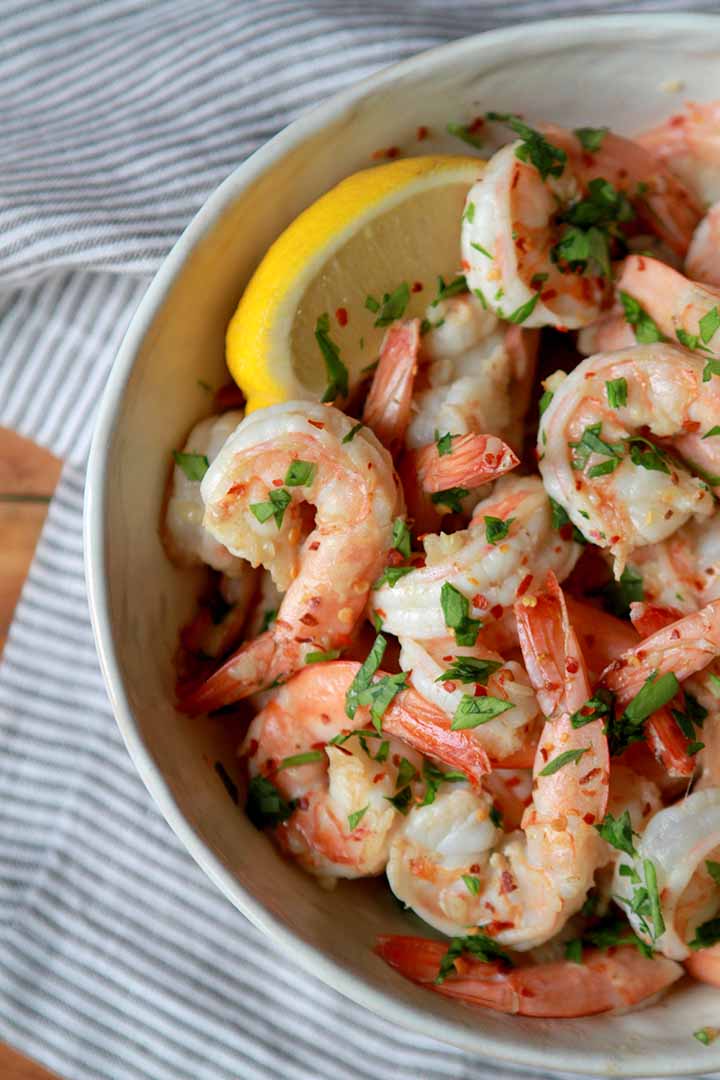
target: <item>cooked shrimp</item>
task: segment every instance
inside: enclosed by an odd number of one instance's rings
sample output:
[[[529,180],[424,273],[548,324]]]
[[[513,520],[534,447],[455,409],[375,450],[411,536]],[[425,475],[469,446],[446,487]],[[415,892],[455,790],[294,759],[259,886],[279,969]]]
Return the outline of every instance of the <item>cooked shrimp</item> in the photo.
[[[412,405],[412,417],[407,433],[407,446],[416,449],[430,444],[436,437],[436,432],[456,434],[483,433],[494,435],[509,443],[518,453],[522,445],[523,423],[530,399],[537,357],[538,333],[518,326],[505,326],[470,293],[441,301],[427,309],[426,316],[431,327],[422,339],[422,352],[426,366],[423,372],[425,387],[416,389]]]
[[[162,534],[167,554],[175,565],[185,567],[204,564],[231,576],[253,576],[247,561],[232,554],[227,547],[213,536],[203,523],[204,506],[199,479],[193,479],[181,464],[176,463],[173,467]],[[181,454],[212,463],[226,441],[243,419],[243,411],[235,410],[200,421],[191,431]]]
[[[693,978],[716,987],[720,987],[720,945],[716,945],[701,949],[692,953],[685,959],[684,964],[685,969]]]
[[[494,766],[532,767],[541,719],[537,700],[523,667],[515,661],[505,662],[499,654],[478,643],[473,646],[460,646],[450,637],[428,641],[415,641],[400,635],[400,667],[408,673],[411,684],[425,699],[440,708],[451,718],[455,716],[465,696],[483,695],[497,702],[507,702],[508,706],[496,716],[470,730],[469,734],[478,741]],[[457,677],[450,678],[454,669],[460,673]]]
[[[360,707],[352,724],[345,713],[345,694],[360,665],[323,663],[309,666],[276,691],[272,699],[253,720],[240,751],[251,777],[266,777],[289,804],[286,818],[273,828],[274,838],[283,851],[312,873],[325,877],[359,877],[382,873],[386,864],[390,839],[402,816],[391,800],[397,789],[398,769],[403,758],[413,768],[407,770],[414,788],[419,786],[423,760],[412,748],[383,731],[382,741],[353,735],[339,745],[330,745],[330,740],[353,728],[372,730],[368,709]],[[300,754],[300,764],[291,763]],[[381,744],[385,749],[378,760]]]
[[[634,550],[629,560],[630,567],[641,576],[645,599],[653,603],[677,608],[683,614],[692,612],[712,601],[720,598],[720,517],[717,513],[705,521],[689,522],[665,541]]]
[[[527,591],[533,581],[541,581],[550,568],[562,579],[570,573],[580,553],[580,547],[570,538],[564,538],[552,525],[551,508],[541,481],[537,476],[521,477],[509,476],[497,481],[491,496],[477,504],[469,528],[450,534],[443,533],[425,536],[426,565],[404,576],[392,586],[385,585],[371,594],[371,605],[389,632],[416,640],[444,637],[448,632],[442,604],[442,586],[452,586],[468,601],[468,614],[470,618],[498,620],[517,595]],[[488,519],[495,519],[508,528],[507,536],[492,543],[488,538]]]
[[[625,261],[616,286],[635,299],[654,321],[661,332],[672,341],[678,340],[710,357],[720,357],[720,335],[717,331],[720,321],[717,317],[720,300],[720,289],[686,278],[678,271],[662,262],[644,255],[630,255]]]
[[[431,493],[437,493],[455,487],[477,488],[494,480],[517,467],[519,460],[512,449],[501,440],[492,435],[469,434],[450,437],[448,449],[441,453],[435,442],[419,451],[416,460],[418,475],[424,490]]]
[[[577,342],[578,351],[584,356],[588,356],[627,348],[636,344],[636,337],[633,329],[624,316],[613,311],[581,330],[578,335]]]
[[[696,228],[687,256],[685,267],[688,275],[696,281],[701,282],[714,286],[720,286],[720,201],[712,206]]]
[[[631,946],[620,946],[608,951],[589,949],[583,952],[582,963],[561,961],[510,968],[507,964],[477,960],[468,954],[455,960],[455,971],[440,982],[436,982],[446,948],[441,942],[415,937],[395,935],[382,935],[377,938],[376,952],[387,963],[407,978],[440,994],[474,1005],[521,1016],[568,1019],[627,1009],[659,994],[682,976],[683,970],[680,965],[661,957],[646,958]]]
[[[336,408],[303,402],[272,406],[250,415],[229,439],[202,481],[202,492],[206,504],[205,525],[232,553],[269,569],[278,588],[286,591],[275,622],[267,631],[241,649],[197,691],[184,698],[183,708],[193,713],[211,710],[252,693],[299,669],[307,652],[330,650],[348,642],[353,628],[363,613],[372,581],[378,576],[391,543],[394,518],[403,511],[402,500],[389,456],[366,427],[351,434],[353,422]],[[315,522],[309,533],[301,513],[306,504],[315,506]]]
[[[587,153],[575,134],[550,125],[544,129],[545,142],[556,155],[545,178],[534,164],[517,156],[525,144],[517,142],[501,148],[489,162],[482,179],[469,192],[467,205],[474,209],[463,216],[462,249],[468,284],[482,295],[497,314],[529,326],[553,325],[570,330],[593,323],[610,300],[610,282],[601,272],[577,272],[572,264],[566,266],[555,248],[567,229],[561,217],[587,193],[590,183],[603,180],[627,194],[636,215],[672,249],[684,255],[701,212],[692,195],[653,155],[629,140],[606,131],[596,152]]]
[[[624,852],[619,853],[614,882],[614,893],[625,901],[626,914],[637,934],[670,959],[682,960],[689,956],[699,926],[716,916],[720,908],[720,891],[706,864],[707,860],[716,861],[720,851],[720,788],[710,788],[690,794],[684,800],[656,812],[635,845],[638,854],[635,858]],[[660,914],[634,911],[632,901],[638,883],[647,888],[648,861],[653,865],[656,888],[650,887],[657,898]]]
[[[676,621],[646,638],[609,665],[602,678],[602,684],[616,695],[618,706],[624,709],[638,693],[651,674],[674,673],[679,683],[706,667],[720,652],[720,599],[697,611]]]
[[[380,348],[378,364],[363,411],[363,420],[375,433],[384,446],[396,452],[402,447],[410,418],[414,383],[417,371],[420,342],[419,319],[414,319],[404,322],[394,322],[388,328]]]
[[[720,101],[702,104],[687,102],[685,112],[672,115],[656,127],[636,137],[637,141],[650,151],[706,203],[720,199]]]
[[[530,598],[532,606],[516,605],[524,658],[543,709],[554,714],[542,731],[534,763],[534,799],[522,818],[521,833],[503,834],[492,821],[490,795],[461,787],[438,796],[432,804],[414,809],[399,828],[391,844],[386,874],[394,894],[430,924],[448,935],[463,934],[468,926],[485,927],[498,943],[525,951],[550,939],[582,905],[604,850],[594,824],[603,818],[607,802],[609,765],[606,739],[598,719],[577,730],[572,727],[569,715],[582,706],[591,693],[580,651],[568,620],[560,590],[553,578],[546,591]]]
[[[699,355],[670,344],[656,343],[588,357],[561,382],[541,419],[538,440],[539,466],[547,491],[564,508],[574,524],[595,544],[609,549],[615,560],[615,574],[619,577],[631,550],[666,539],[692,516],[707,517],[714,511],[710,488],[648,440],[647,436],[677,447],[691,430],[710,431],[720,409],[720,379],[704,380],[705,361]],[[717,458],[720,473],[720,450],[708,449],[705,454]]]

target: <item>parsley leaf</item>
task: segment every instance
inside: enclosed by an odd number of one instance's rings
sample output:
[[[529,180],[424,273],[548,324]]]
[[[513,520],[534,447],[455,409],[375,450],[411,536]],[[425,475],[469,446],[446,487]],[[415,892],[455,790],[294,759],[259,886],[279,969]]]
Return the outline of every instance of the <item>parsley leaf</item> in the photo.
[[[551,519],[552,527],[558,530],[562,530],[566,526],[571,526],[571,521],[564,507],[549,495],[549,500],[551,507]],[[572,539],[577,543],[584,545],[588,543],[587,539],[573,523],[572,526]]]
[[[475,133],[469,126],[452,122],[447,124],[446,129],[448,133],[460,139],[467,144],[479,149],[483,147],[483,141],[482,137]]]
[[[431,494],[431,502],[434,504],[447,506],[451,512],[458,513],[462,512],[462,507],[461,500],[469,494],[469,489],[461,487],[454,487]]]
[[[448,582],[444,582],[441,589],[441,604],[446,626],[454,631],[456,641],[458,645],[471,646],[475,644],[482,622],[471,618],[469,614],[469,601],[457,588]]]
[[[506,321],[513,324],[523,324],[534,310],[540,297],[540,293],[536,293],[535,295],[508,315],[505,316]]]
[[[436,432],[435,438],[437,450],[439,456],[444,456],[452,453],[452,442],[453,436],[449,432],[442,435]]]
[[[354,831],[357,826],[362,819],[369,808],[369,804],[366,804],[364,807],[348,815],[348,826],[350,831]]]
[[[373,676],[380,666],[387,646],[387,640],[382,634],[378,633],[367,657],[354,677],[346,694],[345,712],[348,717],[352,720],[360,703],[359,698],[360,693],[364,691],[370,686]]]
[[[455,658],[448,669],[435,680],[436,682],[457,681],[464,683],[476,683],[485,685],[492,674],[503,666],[502,661],[475,658],[462,656]]]
[[[704,436],[703,434],[702,439],[706,439],[715,436],[720,435],[720,425],[714,425]]]
[[[636,341],[642,343],[662,342],[666,339],[657,325],[636,299],[623,290],[619,290],[619,296],[623,307],[626,320],[634,330]]]
[[[263,616],[259,631],[260,634],[264,633],[277,618],[278,610],[276,609],[266,609],[263,614]]]
[[[595,826],[601,837],[612,846],[618,850],[624,852],[632,857],[637,857],[638,853],[633,843],[633,834],[632,823],[627,808],[617,820],[611,813],[607,813],[602,823]]]
[[[307,654],[305,658],[305,663],[308,664],[330,661],[338,658],[341,654],[341,649],[333,649],[326,651],[314,651]]]
[[[411,555],[411,533],[405,521],[401,518],[396,518],[393,524],[392,541],[392,548],[400,552],[406,559]]]
[[[462,879],[468,890],[473,896],[477,896],[479,893],[481,883],[479,878],[473,875],[463,874]]]
[[[201,481],[209,467],[209,461],[206,455],[179,451],[173,451],[173,457],[176,465],[180,467],[187,478],[192,481]]]
[[[706,1046],[710,1045],[717,1037],[718,1033],[718,1029],[705,1026],[693,1032],[693,1037],[702,1044]]]
[[[574,130],[574,133],[580,142],[584,150],[590,153],[594,153],[600,149],[605,136],[609,129],[605,127],[598,128],[582,127]]]
[[[377,314],[374,327],[386,327],[398,319],[402,318],[410,299],[410,290],[407,282],[403,282],[391,293],[385,293],[380,303],[371,296],[366,297],[365,307]]]
[[[509,967],[513,966],[509,955],[490,937],[483,933],[479,932],[470,936],[453,938],[446,952],[441,961],[438,973],[434,981],[440,985],[455,969],[455,961],[465,953],[469,954],[473,959],[487,963],[498,961]]]
[[[327,312],[317,317],[315,332],[315,338],[325,363],[328,385],[321,399],[323,403],[333,402],[338,396],[347,397],[349,390],[349,382],[348,369],[340,359],[340,351],[338,346],[329,336],[330,321]]]
[[[542,417],[554,397],[553,391],[545,390],[539,400],[539,416]]]
[[[688,944],[693,951],[710,947],[720,941],[720,917],[716,917],[705,922],[696,927],[695,936]]]
[[[670,474],[670,470],[665,459],[667,455],[661,450],[648,440],[640,436],[633,436],[627,440],[631,460],[634,465],[650,470]]]
[[[514,707],[513,703],[509,701],[490,696],[476,697],[464,694],[455,712],[451,726],[451,730],[463,730],[475,728],[492,720],[506,711]]]
[[[257,775],[250,781],[245,809],[247,815],[251,822],[256,828],[274,827],[289,819],[295,808],[294,801],[286,801],[274,784],[266,777]]]
[[[494,261],[494,257],[487,249],[477,242],[471,241],[470,246],[489,259]]]
[[[604,599],[604,606],[608,612],[620,618],[626,618],[629,614],[631,602],[638,602],[644,599],[643,577],[626,565],[621,575],[619,581],[611,580],[600,590]]]
[[[405,815],[408,811],[412,797],[412,788],[408,785],[392,796],[385,796],[386,800],[390,802],[398,811]]]
[[[538,171],[542,179],[546,180],[548,176],[559,177],[563,172],[567,159],[567,155],[565,151],[549,142],[541,133],[532,128],[518,117],[513,114],[490,112],[486,114],[489,120],[502,123],[510,127],[521,139],[523,143],[515,150],[515,156],[521,161],[532,164]]]
[[[268,501],[249,505],[250,510],[259,522],[263,523],[274,517],[278,530],[282,525],[285,511],[289,505],[292,497],[286,489],[281,488],[268,491]]]
[[[705,314],[699,321],[700,336],[704,344],[708,344],[720,327],[720,312],[717,305]]]
[[[426,759],[423,763],[423,778],[426,783],[426,792],[422,804],[423,806],[432,804],[434,802],[436,795],[441,783],[446,782],[467,782],[467,778],[462,772],[456,771],[443,772]]]
[[[620,718],[608,718],[608,740],[611,756],[619,756],[631,743],[642,740],[644,733],[644,722],[654,713],[674,697],[680,689],[679,683],[674,673],[670,672],[660,676],[655,671],[648,678],[639,692],[630,702]]]
[[[362,422],[356,422],[350,430],[341,440],[342,444],[348,443],[352,441],[359,430],[365,426]]]
[[[510,525],[515,519],[509,518],[504,520],[493,516],[484,516],[486,541],[493,546],[507,537]]]
[[[568,445],[574,452],[571,467],[578,472],[584,470],[592,453],[596,453],[605,457],[614,458],[619,461],[622,457],[623,447],[621,443],[609,444],[600,437],[602,426],[601,421],[586,427],[580,439],[575,442],[569,441]]]
[[[570,763],[577,762],[590,748],[586,747],[565,751],[558,755],[553,759],[540,771],[539,776],[551,776]]]
[[[583,951],[583,947],[581,939],[571,939],[565,943],[565,959],[569,962],[580,964],[583,962],[582,957]]]
[[[605,385],[608,402],[611,408],[618,408],[627,405],[627,380],[622,377],[612,380],[606,381]]]
[[[703,373],[703,382],[709,382],[712,376],[720,376],[720,360],[715,359],[707,360]]]
[[[378,589],[386,584],[391,588],[403,577],[410,573],[415,568],[412,566],[386,566],[379,578],[373,584],[373,589]]]
[[[464,275],[459,275],[450,282],[446,284],[442,277],[438,276],[437,294],[430,305],[435,308],[441,301],[469,291],[466,279]]]
[[[708,873],[712,879],[716,884],[720,885],[720,863],[712,860],[705,860],[705,865]]]
[[[382,732],[382,717],[395,696],[401,691],[407,687],[407,675],[404,671],[396,674],[382,677],[357,693],[357,704],[369,707],[372,721],[378,733]]]
[[[571,724],[574,729],[578,729],[598,719],[611,715],[614,702],[614,695],[610,691],[600,687],[591,698],[587,700],[583,706],[570,717]]]
[[[302,752],[282,759],[275,769],[276,772],[286,769],[320,761],[325,758],[324,752],[319,750],[309,750],[311,751]]]
[[[284,481],[285,486],[308,486],[312,484],[317,470],[317,465],[312,462],[294,459],[288,468]]]

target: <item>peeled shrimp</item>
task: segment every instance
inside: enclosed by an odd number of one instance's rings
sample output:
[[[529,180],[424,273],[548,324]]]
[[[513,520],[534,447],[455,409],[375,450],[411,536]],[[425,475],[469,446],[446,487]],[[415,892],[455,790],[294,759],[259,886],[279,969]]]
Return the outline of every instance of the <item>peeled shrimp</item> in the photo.
[[[184,567],[205,564],[230,576],[252,576],[252,571],[245,559],[233,555],[226,546],[215,538],[203,523],[204,507],[200,481],[190,479],[181,466],[174,464],[166,508],[163,538],[168,556],[175,565]],[[242,421],[244,412],[236,410],[202,420],[192,429],[183,448],[184,454],[205,456],[210,463],[214,461],[225,442]]]
[[[655,343],[589,357],[580,363],[559,385],[541,420],[538,439],[539,466],[547,491],[565,509],[574,524],[593,542],[609,549],[615,560],[615,572],[618,577],[631,550],[666,539],[693,516],[706,518],[714,512],[709,486],[671,459],[661,457],[645,435],[675,446],[683,443],[689,432],[711,430],[720,408],[720,379],[703,380],[705,361],[700,355],[669,344]],[[610,404],[608,383],[622,388],[625,404]],[[711,438],[706,443],[705,464],[717,457],[720,473],[720,451],[710,447]]]
[[[671,959],[682,960],[690,955],[690,945],[698,926],[716,916],[720,908],[720,891],[706,867],[706,859],[716,860],[720,854],[720,788],[710,788],[691,794],[681,801],[657,812],[635,843],[638,854],[636,859],[623,852],[619,853],[614,882],[614,893],[625,900],[626,913],[636,933],[646,941],[652,940],[655,948]],[[665,928],[660,934],[651,916],[649,921],[632,908],[631,901],[640,875],[646,880],[645,860],[650,860],[654,867],[657,883],[657,892]],[[635,870],[636,877],[619,871],[624,866]]]
[[[652,153],[705,203],[720,200],[720,102],[699,103],[687,102],[684,112],[674,114],[654,128],[636,137],[637,141]]]
[[[330,740],[353,727],[345,712],[345,694],[350,683],[347,668],[357,671],[359,665],[312,664],[279,689],[250,725],[239,755],[247,762],[250,777],[267,777],[286,801],[295,803],[286,820],[273,827],[273,835],[280,848],[310,872],[325,877],[359,877],[381,873],[385,867],[390,839],[402,816],[389,799],[395,795],[400,762],[404,759],[412,766],[419,781],[423,759],[406,744],[384,732],[382,740],[387,742],[383,761],[375,760],[382,742],[371,737],[364,747],[356,735],[338,745],[329,745]],[[359,730],[371,727],[368,710],[358,709],[354,723]],[[283,767],[284,760],[314,752],[317,760]]]
[[[720,286],[720,201],[712,206],[696,228],[687,256],[685,267],[688,275],[694,280],[714,286]]]
[[[573,329],[593,323],[610,301],[610,281],[596,273],[574,271],[552,258],[552,250],[562,237],[565,228],[557,216],[583,197],[591,180],[604,179],[628,194],[636,212],[673,249],[684,255],[701,212],[686,188],[647,151],[630,141],[606,131],[598,151],[588,155],[576,135],[553,126],[544,129],[544,137],[559,153],[553,173],[543,178],[534,164],[518,159],[519,141],[504,147],[491,158],[481,180],[470,191],[466,205],[474,210],[464,216],[462,230],[462,252],[469,286],[480,293],[496,314],[530,326],[553,325],[563,329]]]
[[[683,613],[689,613],[720,597],[720,517],[717,513],[707,520],[689,522],[667,539],[659,543],[636,549],[629,558],[629,566],[642,577],[645,599],[656,604],[675,607]]]
[[[371,594],[371,606],[390,633],[419,640],[445,637],[447,630],[441,600],[442,586],[447,583],[460,591],[469,602],[469,616],[476,619],[498,620],[517,595],[525,591],[551,568],[561,580],[571,572],[581,549],[571,538],[565,539],[552,525],[550,503],[538,476],[509,477],[498,480],[491,496],[477,504],[469,528],[450,534],[434,534],[423,537],[427,564],[403,577],[392,586],[385,585]],[[488,542],[486,517],[510,522],[507,537],[493,544]]]
[[[681,977],[684,971],[680,965],[661,957],[646,958],[631,946],[621,946],[608,951],[596,949],[584,950],[581,964],[562,961],[511,968],[498,962],[486,963],[465,955],[456,960],[456,971],[439,983],[435,982],[446,948],[441,942],[411,936],[383,935],[378,937],[375,951],[387,963],[407,978],[445,996],[501,1012],[530,1017],[568,1019],[627,1009],[660,993]]]
[[[472,646],[460,646],[450,637],[432,641],[415,641],[400,635],[400,668],[408,673],[412,686],[427,700],[441,709],[452,719],[460,706],[464,695],[479,693],[510,703],[512,707],[468,732],[484,749],[494,766],[532,767],[541,719],[536,696],[521,665],[514,661],[504,662],[499,654],[485,647],[479,642]],[[462,658],[489,660],[499,666],[482,684],[442,678],[453,662]]]
[[[449,935],[462,935],[470,925],[485,929],[498,943],[524,951],[548,941],[581,906],[603,854],[603,843],[593,825],[603,819],[607,802],[609,767],[607,745],[600,720],[593,720],[578,731],[571,726],[570,714],[580,708],[591,694],[580,650],[570,626],[559,587],[552,578],[545,592],[528,598],[532,605],[516,605],[524,657],[542,707],[553,715],[543,728],[535,757],[533,801],[523,816],[520,833],[503,834],[492,821],[490,796],[464,787],[440,794],[432,804],[413,809],[392,840],[387,868],[388,881],[395,895],[431,925]],[[569,751],[572,758],[546,775],[546,766]]]
[[[529,404],[537,357],[538,333],[519,326],[505,326],[470,293],[441,301],[427,309],[426,316],[432,327],[422,338],[422,352],[426,366],[423,372],[424,387],[417,387],[412,401],[412,415],[407,432],[407,447],[415,449],[430,445],[438,432],[460,435],[476,432],[498,436],[518,452],[522,446],[523,423]]]
[[[242,648],[198,690],[184,698],[183,709],[194,713],[210,710],[246,696],[299,669],[308,651],[328,651],[347,642],[365,607],[371,584],[381,571],[392,536],[393,520],[404,508],[389,455],[365,427],[349,438],[354,423],[335,407],[291,402],[251,413],[227,442],[202,481],[206,528],[234,554],[269,569],[278,588],[286,591],[275,622],[267,631]],[[309,504],[316,508],[313,528],[306,525],[302,510]],[[299,469],[303,483],[291,482],[293,469]],[[274,498],[281,497],[282,511],[278,513]]]

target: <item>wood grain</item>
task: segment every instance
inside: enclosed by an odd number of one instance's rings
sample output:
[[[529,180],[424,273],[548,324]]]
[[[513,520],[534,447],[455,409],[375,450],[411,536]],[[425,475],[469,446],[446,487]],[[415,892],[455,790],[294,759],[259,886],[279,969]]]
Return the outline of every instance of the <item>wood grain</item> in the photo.
[[[0,549],[0,653],[3,647],[14,608],[18,598],[46,515],[48,502],[57,482],[62,463],[46,451],[6,429],[0,428],[0,535],[2,542]],[[8,1046],[0,1043],[0,1079],[5,1080],[57,1080],[56,1076]]]

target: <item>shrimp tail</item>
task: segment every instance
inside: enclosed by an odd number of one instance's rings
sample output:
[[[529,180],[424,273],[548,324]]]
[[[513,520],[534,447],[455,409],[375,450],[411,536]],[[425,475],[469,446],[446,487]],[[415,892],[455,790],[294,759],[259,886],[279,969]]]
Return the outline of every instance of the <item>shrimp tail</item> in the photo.
[[[235,652],[223,665],[198,687],[178,695],[178,706],[181,712],[191,716],[213,711],[237,701],[272,685],[292,673],[297,665],[291,655],[291,642],[280,637],[275,626]]]
[[[383,732],[402,739],[415,749],[428,756],[436,758],[448,766],[463,771],[474,786],[482,787],[482,778],[490,772],[492,767],[487,754],[466,730],[452,731],[450,718],[441,710],[410,688],[398,695],[383,716]]]
[[[436,493],[454,487],[474,488],[490,482],[517,467],[519,459],[512,449],[500,439],[492,435],[476,434],[467,434],[452,437],[450,451],[441,454],[436,444],[432,444],[419,451],[417,459],[418,473],[425,492]]]
[[[398,450],[402,445],[410,419],[414,384],[417,371],[420,342],[420,324],[418,318],[403,322],[396,322],[390,325],[381,344],[379,359],[370,390],[364,406],[363,421],[376,435],[385,446]]]
[[[631,946],[621,946],[607,952],[597,949],[585,950],[581,964],[565,961],[514,968],[463,957],[456,960],[456,971],[439,983],[435,982],[447,947],[441,942],[410,936],[380,935],[374,950],[385,962],[410,980],[449,997],[504,1013],[550,1019],[577,1018],[631,1007],[663,991],[684,975],[680,964],[659,956],[647,958]]]

